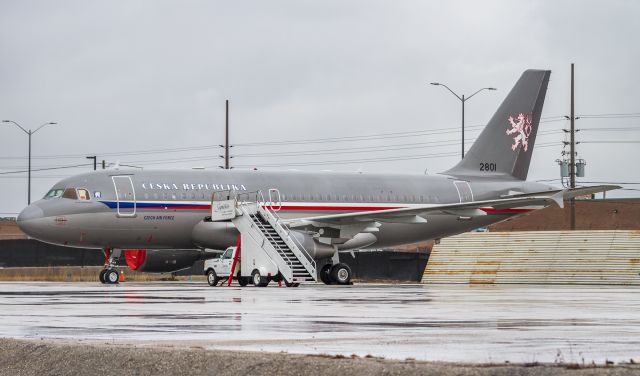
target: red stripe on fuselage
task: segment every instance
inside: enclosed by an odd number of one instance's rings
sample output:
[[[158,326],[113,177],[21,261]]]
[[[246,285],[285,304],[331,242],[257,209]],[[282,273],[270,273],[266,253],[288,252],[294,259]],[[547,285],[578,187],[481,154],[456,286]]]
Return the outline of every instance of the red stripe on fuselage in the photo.
[[[488,213],[500,213],[498,214],[505,213],[525,213],[530,212],[537,209],[533,209],[513,208],[504,209],[486,208],[479,209]]]
[[[394,209],[403,208],[403,207],[392,206],[388,207],[372,206],[319,206],[303,205],[299,206],[287,205],[283,205],[279,210],[287,210],[291,211],[295,210],[306,211],[374,211]],[[278,209],[278,207],[274,205],[273,209]]]
[[[342,206],[334,205],[282,205],[279,210],[288,211],[376,211],[406,208],[402,206],[358,206],[346,205]],[[148,206],[139,206],[137,210],[143,210],[147,209],[154,210],[211,210],[211,205],[175,205],[169,204],[165,205],[159,204],[160,205]],[[497,209],[489,207],[479,209],[488,213],[506,214],[511,213],[528,213],[537,209],[517,208]],[[278,206],[275,206],[271,208],[278,210]]]

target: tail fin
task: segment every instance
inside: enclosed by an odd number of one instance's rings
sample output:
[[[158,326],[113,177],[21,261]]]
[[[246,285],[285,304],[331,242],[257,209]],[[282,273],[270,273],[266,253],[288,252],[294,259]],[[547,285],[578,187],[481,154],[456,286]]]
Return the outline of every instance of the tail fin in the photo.
[[[550,74],[549,70],[527,70],[522,75],[479,136],[461,162],[443,174],[458,176],[511,176],[522,180],[526,180],[530,163]]]

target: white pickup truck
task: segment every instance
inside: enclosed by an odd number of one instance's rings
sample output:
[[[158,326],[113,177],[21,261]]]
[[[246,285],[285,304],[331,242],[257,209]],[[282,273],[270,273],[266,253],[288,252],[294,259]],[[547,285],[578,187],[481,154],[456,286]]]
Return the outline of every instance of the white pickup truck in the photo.
[[[217,258],[209,259],[204,262],[204,272],[207,277],[207,281],[210,286],[217,286],[220,281],[224,280],[228,280],[230,273],[233,260],[237,247],[229,247]],[[250,282],[250,277],[239,277],[240,273],[240,263],[238,262],[235,269],[236,274],[236,278],[241,286],[245,286]]]

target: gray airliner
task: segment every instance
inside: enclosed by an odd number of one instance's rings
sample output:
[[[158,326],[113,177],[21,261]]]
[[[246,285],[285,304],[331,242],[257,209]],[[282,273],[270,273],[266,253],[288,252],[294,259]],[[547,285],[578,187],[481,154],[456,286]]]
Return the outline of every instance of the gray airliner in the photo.
[[[125,250],[124,256],[130,268],[152,272],[171,271],[187,267],[203,256],[205,248],[222,249],[237,244],[238,232],[231,222],[213,222],[209,219],[212,194],[225,190],[237,193],[274,189],[280,192],[281,215],[303,239],[325,274],[343,264],[339,262],[338,250],[391,247],[450,236],[519,216],[555,203],[561,206],[564,199],[619,188],[613,185],[560,190],[551,186],[526,181],[550,74],[547,70],[527,70],[522,75],[463,159],[451,169],[435,176],[426,175],[238,170],[168,170],[148,171],[104,170],[71,177],[56,183],[43,198],[24,209],[17,219],[19,227],[30,236],[44,242],[72,247],[93,248],[105,251],[109,259],[104,270],[114,270],[113,250]],[[325,283],[342,282],[329,278],[321,278]]]

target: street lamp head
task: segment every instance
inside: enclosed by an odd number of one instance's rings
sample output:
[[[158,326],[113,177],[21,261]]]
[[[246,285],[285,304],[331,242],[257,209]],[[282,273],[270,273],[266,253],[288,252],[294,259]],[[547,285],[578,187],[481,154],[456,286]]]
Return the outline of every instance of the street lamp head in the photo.
[[[432,82],[429,84],[437,86],[442,85],[440,83],[436,82]]]
[[[1,121],[5,123],[12,122],[10,120],[3,120]]]
[[[55,122],[49,122],[46,124],[51,125],[55,125],[59,123]]]
[[[490,90],[494,91],[498,89],[497,88],[490,87],[486,89]]]

